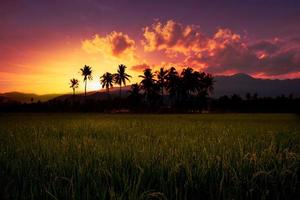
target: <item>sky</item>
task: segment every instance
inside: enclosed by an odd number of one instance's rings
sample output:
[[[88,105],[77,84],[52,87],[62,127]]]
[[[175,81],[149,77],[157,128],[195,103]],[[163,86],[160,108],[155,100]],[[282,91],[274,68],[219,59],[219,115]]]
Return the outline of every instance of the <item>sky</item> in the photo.
[[[127,72],[133,76],[131,83],[139,82],[138,76],[146,68],[151,68],[155,71],[161,67],[169,68],[174,65],[179,71],[187,66],[216,75],[231,75],[237,73],[246,73],[258,78],[282,79],[291,78],[300,78],[300,1],[296,0],[188,0],[181,1],[173,0],[1,0],[0,2],[0,93],[9,91],[30,92],[40,94],[72,92],[69,86],[69,80],[74,77],[80,80],[79,92],[83,91],[83,82],[79,70],[85,65],[91,66],[93,70],[93,80],[88,82],[88,90],[100,90],[99,76],[108,71],[114,74],[119,64],[126,64]]]

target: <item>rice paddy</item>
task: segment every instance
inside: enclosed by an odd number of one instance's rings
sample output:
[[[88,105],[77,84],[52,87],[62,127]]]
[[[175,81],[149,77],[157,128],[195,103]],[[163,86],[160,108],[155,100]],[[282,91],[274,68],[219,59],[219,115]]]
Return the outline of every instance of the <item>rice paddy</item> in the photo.
[[[64,114],[0,114],[0,199],[7,199],[296,199],[300,197],[300,121],[299,116],[288,114],[213,114],[191,115],[144,115]]]

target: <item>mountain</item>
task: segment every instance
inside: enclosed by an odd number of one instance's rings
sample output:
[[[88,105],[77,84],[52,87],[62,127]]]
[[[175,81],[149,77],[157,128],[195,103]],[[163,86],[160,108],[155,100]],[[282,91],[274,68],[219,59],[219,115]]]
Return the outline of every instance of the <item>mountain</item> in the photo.
[[[237,94],[244,98],[248,92],[252,94],[257,93],[259,97],[274,97],[279,96],[283,94],[287,96],[292,94],[296,97],[300,97],[300,79],[287,79],[283,80],[259,79],[252,77],[246,74],[239,73],[231,76],[215,76],[215,83],[214,88],[213,97],[217,98],[221,96]],[[30,103],[32,97],[34,102],[40,101],[43,102],[50,100],[64,100],[68,99],[73,98],[71,94],[54,94],[40,95],[28,93],[13,92],[9,92],[0,94],[0,102],[15,101],[26,103]],[[92,99],[102,100],[107,98],[107,95],[104,89],[98,91],[91,91],[87,93],[87,98]],[[119,87],[115,87],[110,89],[110,93],[111,97],[115,97],[119,95]],[[131,86],[122,87],[122,97],[126,96]],[[81,93],[76,95],[75,99],[83,99],[85,94]]]
[[[247,93],[257,93],[259,97],[274,97],[279,96],[283,94],[287,96],[292,94],[296,97],[300,97],[300,79],[288,79],[282,80],[274,79],[276,80],[266,79],[262,79],[254,78],[246,74],[239,73],[231,76],[216,76],[215,81],[213,97],[219,97],[224,95],[228,95],[237,94],[244,98]]]
[[[62,94],[54,94],[38,95],[33,93],[29,93],[13,92],[6,92],[8,93],[4,93],[0,94],[0,97],[6,99],[8,99],[12,101],[16,101],[24,103],[30,103],[32,99],[34,103],[39,101],[44,102],[54,98],[61,95]]]

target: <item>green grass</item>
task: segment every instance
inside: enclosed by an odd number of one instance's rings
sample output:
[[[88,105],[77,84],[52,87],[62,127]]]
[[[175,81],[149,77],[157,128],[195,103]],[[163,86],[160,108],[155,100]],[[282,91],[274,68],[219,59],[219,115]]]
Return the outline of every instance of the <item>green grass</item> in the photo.
[[[295,199],[300,197],[300,120],[298,116],[285,114],[248,114],[198,115],[112,115],[90,114],[0,114],[0,199],[201,199]]]

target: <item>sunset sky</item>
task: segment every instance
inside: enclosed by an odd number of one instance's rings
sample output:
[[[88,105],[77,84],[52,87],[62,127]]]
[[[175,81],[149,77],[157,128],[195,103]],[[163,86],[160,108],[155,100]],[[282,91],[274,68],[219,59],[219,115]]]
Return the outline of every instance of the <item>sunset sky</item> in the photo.
[[[100,89],[99,77],[106,71],[115,72],[119,63],[126,64],[128,73],[133,76],[132,83],[139,81],[137,77],[145,67],[154,68],[176,66],[178,70],[185,66],[190,66],[196,69],[212,73],[213,75],[243,73],[262,78],[300,78],[300,0],[186,0],[182,1],[170,0],[1,0],[0,11],[0,92],[16,91],[25,92],[33,92],[39,94],[72,92],[68,84],[72,77],[80,79],[80,86],[79,91],[83,91],[83,85],[79,70],[85,64],[91,66],[93,70],[93,80],[88,83],[88,90],[96,90]]]

